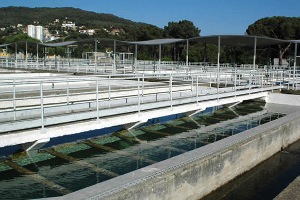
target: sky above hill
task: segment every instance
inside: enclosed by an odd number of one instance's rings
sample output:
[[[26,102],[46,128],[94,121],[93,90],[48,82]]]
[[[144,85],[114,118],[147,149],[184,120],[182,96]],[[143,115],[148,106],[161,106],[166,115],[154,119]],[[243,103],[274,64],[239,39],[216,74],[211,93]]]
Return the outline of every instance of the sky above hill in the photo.
[[[95,12],[100,13],[109,13],[127,19],[138,22],[142,22],[155,25],[162,28],[172,21],[177,22],[181,20],[191,20],[201,31],[200,35],[239,34],[244,34],[248,26],[259,19],[266,17],[279,16],[300,17],[300,0],[125,0],[53,0],[49,1],[39,0],[2,0],[0,5],[1,7],[14,6],[39,7],[73,7]]]

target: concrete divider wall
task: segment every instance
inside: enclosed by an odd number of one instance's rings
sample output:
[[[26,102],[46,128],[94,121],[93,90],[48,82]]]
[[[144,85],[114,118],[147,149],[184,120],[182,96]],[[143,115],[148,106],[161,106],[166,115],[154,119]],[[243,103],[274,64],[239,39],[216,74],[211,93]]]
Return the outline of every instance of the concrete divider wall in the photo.
[[[111,200],[124,199],[199,199],[228,182],[237,176],[247,171],[290,144],[296,141],[300,138],[300,113],[293,113],[279,119],[233,136],[205,146],[203,147],[155,164],[98,184],[78,191],[57,199],[109,199]]]

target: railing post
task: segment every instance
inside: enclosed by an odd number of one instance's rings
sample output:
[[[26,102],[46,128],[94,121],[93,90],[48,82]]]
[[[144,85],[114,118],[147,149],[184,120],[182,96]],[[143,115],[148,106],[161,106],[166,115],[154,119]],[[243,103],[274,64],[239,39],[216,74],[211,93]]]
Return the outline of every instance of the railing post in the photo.
[[[70,96],[69,91],[69,78],[67,78],[67,111],[69,114],[69,94]]]
[[[251,69],[249,72],[249,94],[250,96],[250,92],[252,79]]]
[[[262,83],[261,88],[263,88],[264,80],[264,76],[263,72],[261,73],[262,79],[261,78]]]
[[[15,78],[13,81],[13,104],[14,116],[14,120],[16,120],[16,87]]]
[[[235,68],[234,81],[234,86],[235,98],[236,96],[236,89],[237,75],[237,71]]]
[[[143,96],[142,100],[143,102],[144,94],[144,87],[145,77],[143,72],[142,85],[142,98]]]
[[[43,97],[44,99],[43,94],[43,83],[41,80],[40,85],[40,96],[41,112],[41,130],[43,134],[44,132],[44,104]]]
[[[199,104],[198,99],[199,93],[198,88],[199,90],[198,81],[198,74],[196,77],[196,102],[198,107]]]
[[[138,76],[138,113],[140,116],[140,110],[141,104],[140,106],[141,101],[140,94],[140,79]]]
[[[173,78],[171,73],[170,75],[169,82],[169,86],[170,100],[170,105],[172,110],[173,106],[173,99],[172,90],[173,92],[172,84],[172,80]]]
[[[111,75],[109,75],[108,86],[108,95],[109,105],[109,109],[111,106]]]
[[[272,80],[271,78],[272,82],[271,80],[272,84],[272,92],[273,94],[274,86],[274,80],[273,82],[274,77],[274,73],[272,71]],[[281,90],[281,89],[280,88],[280,90]]]
[[[98,76],[96,79],[96,104],[97,114],[97,118],[96,122],[99,123],[99,96],[98,81]]]
[[[193,84],[194,80],[193,82],[193,76],[191,76],[191,80],[192,78],[191,83],[191,97],[193,97],[193,88],[194,82]]]
[[[210,73],[209,80],[209,85],[211,90],[211,71]]]

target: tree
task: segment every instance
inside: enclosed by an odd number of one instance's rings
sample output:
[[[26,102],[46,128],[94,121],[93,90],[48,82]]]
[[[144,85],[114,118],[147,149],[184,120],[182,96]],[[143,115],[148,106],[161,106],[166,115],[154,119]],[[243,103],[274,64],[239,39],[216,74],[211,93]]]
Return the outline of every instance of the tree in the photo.
[[[181,20],[183,21],[175,22],[170,22],[167,24],[169,25],[164,27],[165,35],[169,37],[186,39],[189,38],[195,37],[199,37],[200,35],[200,31],[193,23],[193,22],[186,20]]]
[[[193,23],[193,22],[186,20],[182,20],[178,22],[169,22],[167,27],[166,25],[164,28],[164,33],[165,37],[177,38],[186,39],[200,36],[200,31]],[[183,51],[185,47],[184,47],[178,43],[174,44],[173,59],[174,60],[184,59],[185,57]]]
[[[21,41],[34,42],[40,43],[40,41],[36,39],[31,37],[24,33],[20,33],[22,34],[19,34],[12,36],[5,37],[5,41],[4,39],[5,44],[8,44],[17,42]]]
[[[300,18],[298,17],[266,17],[268,18],[263,18],[257,21],[253,24],[249,25],[247,30],[246,31],[248,35],[254,35],[272,37],[272,38],[288,40],[293,39],[300,39]],[[288,51],[291,45],[292,44],[278,44],[276,48],[277,48],[277,51],[279,59],[279,64],[281,65],[284,54]]]

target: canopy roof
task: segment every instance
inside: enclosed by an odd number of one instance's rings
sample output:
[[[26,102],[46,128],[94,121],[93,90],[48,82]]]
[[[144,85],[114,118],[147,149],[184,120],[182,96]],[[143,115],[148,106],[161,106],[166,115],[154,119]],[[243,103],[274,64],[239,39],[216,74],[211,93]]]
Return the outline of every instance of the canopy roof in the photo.
[[[220,36],[220,44],[226,46],[235,46],[246,47],[250,47],[254,46],[255,42],[255,37],[256,39],[256,45],[259,46],[267,46],[279,44],[284,43],[289,43],[294,41],[288,40],[283,40],[272,38],[260,36],[239,35],[216,35],[214,36],[207,36],[194,38],[188,39],[191,41],[197,41],[203,43],[209,44],[218,45],[218,39]]]
[[[49,47],[58,47],[71,45],[81,43],[94,43],[96,42],[100,44],[109,45],[115,45],[113,44],[119,45],[123,44],[134,45],[158,45],[169,44],[188,41],[197,41],[201,43],[209,44],[218,45],[218,40],[220,37],[220,44],[223,46],[234,46],[249,47],[254,46],[256,38],[256,46],[267,46],[284,43],[300,43],[300,40],[284,40],[266,37],[260,36],[238,35],[215,35],[211,36],[207,36],[185,39],[172,38],[160,39],[149,40],[143,41],[122,41],[106,38],[97,38],[75,41],[68,41],[56,43],[41,43],[27,42],[37,44],[40,46]],[[0,45],[0,48],[5,47],[9,45],[21,43],[25,43],[27,41],[23,41],[15,43],[9,44],[4,44]]]
[[[72,45],[77,43],[77,41],[65,41],[67,42],[53,43],[39,43],[40,46],[49,47],[58,47]]]
[[[178,39],[172,38],[168,38],[166,39],[156,39],[152,40],[142,41],[126,42],[129,44],[145,45],[156,45],[167,44],[176,43],[184,41],[186,41],[186,39]]]

